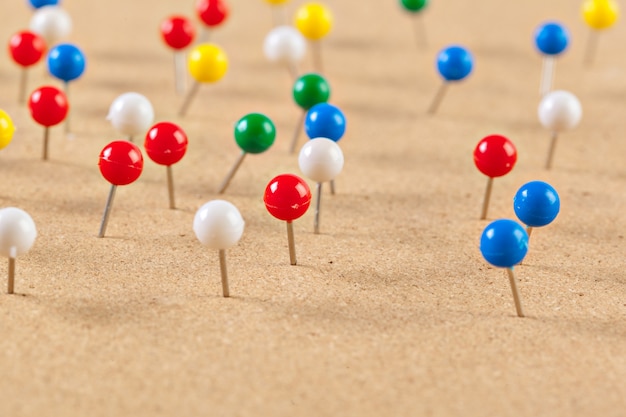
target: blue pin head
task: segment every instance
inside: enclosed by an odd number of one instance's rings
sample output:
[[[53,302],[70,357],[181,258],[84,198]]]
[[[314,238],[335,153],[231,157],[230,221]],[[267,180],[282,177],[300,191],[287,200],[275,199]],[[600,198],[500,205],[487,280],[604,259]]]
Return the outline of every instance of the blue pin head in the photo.
[[[556,22],[548,22],[541,25],[535,30],[535,45],[540,52],[546,55],[558,55],[565,51],[568,46],[569,40],[569,34],[566,28],[562,25]]]
[[[437,68],[441,76],[447,81],[458,81],[467,77],[471,72],[473,68],[473,57],[467,49],[461,46],[454,45],[447,47],[440,51],[437,57]]]
[[[59,79],[65,82],[69,82],[78,78],[82,75],[85,69],[86,63],[85,57],[82,51],[76,46],[72,44],[58,44],[49,51],[47,59],[48,67],[50,74]]]
[[[553,221],[559,213],[560,207],[560,201],[559,196],[555,189],[549,184],[541,181],[532,181],[523,185],[517,192],[513,200],[514,210],[519,220],[528,226],[533,227],[541,227],[547,225]]]
[[[512,220],[506,219],[500,219],[492,222],[485,228],[482,234],[480,242],[480,250],[486,261],[497,267],[510,268],[522,261],[526,254],[528,249],[528,235],[525,229],[518,223]]]
[[[61,2],[58,0],[28,0],[28,2],[31,6],[32,7],[36,9],[46,6],[52,6],[57,5]]]
[[[310,138],[324,137],[332,140],[336,142],[342,138],[346,129],[346,120],[342,111],[336,106],[326,103],[319,103],[310,108],[306,115],[304,126],[306,134]]]

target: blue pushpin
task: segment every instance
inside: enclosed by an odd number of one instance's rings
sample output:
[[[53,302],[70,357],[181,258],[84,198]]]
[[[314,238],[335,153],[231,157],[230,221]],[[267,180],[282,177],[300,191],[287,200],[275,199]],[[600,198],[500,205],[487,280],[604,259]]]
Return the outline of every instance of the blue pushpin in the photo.
[[[540,86],[540,93],[542,96],[552,90],[553,81],[556,65],[555,58],[567,49],[569,41],[569,34],[566,28],[562,25],[556,22],[548,22],[539,26],[535,31],[535,45],[539,52],[543,55],[542,72],[542,76]]]
[[[484,258],[491,264],[497,267],[506,268],[509,278],[518,317],[524,317],[519,294],[517,288],[513,267],[521,262],[527,253],[528,247],[528,234],[520,224],[512,220],[506,219],[500,219],[492,222],[485,228],[482,234],[480,242],[480,250]]]
[[[438,71],[443,79],[443,82],[433,100],[429,108],[428,113],[433,114],[436,112],[450,82],[460,81],[467,77],[471,72],[473,68],[473,57],[467,49],[461,46],[454,45],[445,48],[439,52],[436,63]]]
[[[61,2],[58,0],[28,0],[29,4],[35,9],[38,9],[45,6],[52,6],[57,5]]]
[[[74,44],[59,44],[50,49],[47,59],[48,69],[51,75],[64,82],[65,94],[69,99],[69,82],[79,78],[83,73],[85,69],[86,63],[85,57],[82,51]],[[69,113],[65,123],[65,130],[67,134],[70,131],[69,124]]]
[[[555,219],[559,212],[560,208],[560,199],[558,194],[554,188],[549,184],[542,181],[531,181],[520,187],[515,196],[513,202],[514,210],[519,220],[527,226],[526,230],[530,239],[533,227],[542,227],[548,225]]]

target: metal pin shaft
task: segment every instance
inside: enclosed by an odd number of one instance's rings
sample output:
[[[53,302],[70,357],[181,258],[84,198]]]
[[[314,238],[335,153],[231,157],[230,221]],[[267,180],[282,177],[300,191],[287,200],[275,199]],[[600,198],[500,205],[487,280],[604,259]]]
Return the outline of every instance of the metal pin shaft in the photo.
[[[242,163],[247,153],[242,151],[242,152],[229,171],[219,187],[218,192],[220,194],[224,193],[226,189]]]
[[[106,201],[105,207],[101,223],[98,236],[99,238],[103,238],[105,234],[108,223],[109,217],[116,191],[117,187],[116,185],[111,185],[111,188],[108,197]]]

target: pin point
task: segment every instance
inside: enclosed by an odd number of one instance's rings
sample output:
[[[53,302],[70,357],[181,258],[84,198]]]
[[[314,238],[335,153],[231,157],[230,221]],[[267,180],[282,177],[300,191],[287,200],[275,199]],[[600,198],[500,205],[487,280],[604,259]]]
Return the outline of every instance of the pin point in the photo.
[[[134,144],[130,142],[121,140],[123,141],[114,141],[105,146],[101,152],[99,158],[99,168],[102,175],[107,181],[111,183],[111,188],[106,203],[99,231],[98,237],[103,238],[105,234],[116,190],[118,186],[127,185],[137,180],[143,169],[143,158],[140,149]]]
[[[213,44],[202,44],[193,48],[188,58],[188,68],[190,73],[195,80],[184,101],[179,113],[180,116],[184,116],[191,101],[197,92],[200,83],[214,83],[220,80],[225,74],[228,68],[228,58],[221,48]]]
[[[250,113],[241,118],[235,125],[234,133],[235,141],[242,151],[239,157],[228,173],[218,189],[218,193],[221,194],[225,191],[244,159],[247,153],[258,154],[264,152],[274,143],[276,132],[273,122],[265,115],[258,113]]]
[[[299,134],[303,127],[307,111],[315,105],[319,103],[327,102],[330,97],[330,86],[324,77],[315,73],[308,73],[299,77],[294,84],[292,91],[294,100],[299,107],[303,110],[293,135],[290,147],[290,153],[294,153],[298,140]]]
[[[42,156],[43,160],[48,160],[49,128],[62,122],[66,117],[69,110],[69,106],[65,94],[57,88],[50,86],[45,86],[37,89],[30,95],[28,105],[31,116],[36,122],[44,127],[44,131],[43,152]]]
[[[285,5],[290,1],[288,0],[265,0],[269,5],[272,10],[274,26],[284,25],[287,19],[286,16],[286,9]]]
[[[313,55],[314,68],[316,72],[322,73],[323,71],[320,42],[331,30],[333,22],[333,17],[329,9],[320,3],[308,3],[303,5],[297,10],[295,18],[295,26],[310,43]]]
[[[185,58],[184,49],[190,45],[195,37],[195,29],[192,22],[184,16],[172,16],[161,22],[160,30],[162,38],[166,45],[174,51],[173,55],[174,59],[174,70],[176,90],[178,94],[182,94],[185,89]]]
[[[172,165],[180,161],[187,151],[188,141],[186,134],[178,125],[168,122],[160,122],[151,127],[146,135],[144,143],[144,147],[149,158],[157,164],[166,166],[169,201],[169,209],[175,209],[174,187],[173,180]]]
[[[306,52],[306,41],[300,32],[291,26],[278,26],[271,30],[266,37],[264,41],[264,53],[268,60],[272,62],[277,62],[285,65],[294,79],[298,78],[298,63],[302,61]]]
[[[204,204],[195,214],[193,225],[193,229],[198,240],[204,245],[214,250],[218,250],[219,256],[222,285],[223,297],[230,297],[225,252],[225,250],[237,244],[243,233],[245,223],[239,211],[232,203],[222,200],[213,200]]]
[[[578,125],[582,116],[582,107],[580,102],[575,95],[569,92],[561,90],[556,90],[545,95],[541,101],[538,108],[538,115],[541,124],[552,131],[551,141],[546,162],[545,169],[551,169],[558,136],[560,132],[572,129]]]
[[[2,149],[9,145],[12,140],[15,131],[15,127],[13,123],[11,118],[4,110],[0,109],[0,149]]]
[[[291,265],[297,265],[294,237],[293,228],[293,221],[301,217],[308,210],[311,199],[311,193],[307,183],[301,178],[292,174],[284,174],[274,177],[268,184],[265,190],[264,197],[264,201],[266,208],[271,215],[280,220],[286,221],[287,227],[288,240],[290,260]]]
[[[319,235],[319,226],[321,199],[322,183],[334,180],[341,171],[344,164],[344,157],[340,147],[335,141],[327,138],[320,137],[311,139],[301,149],[298,160],[300,169],[308,178],[317,183],[317,196],[315,209],[314,228],[314,233]]]
[[[59,0],[28,0],[32,8],[38,9],[44,6],[52,6],[57,5],[59,4]]]
[[[210,36],[210,32],[220,26],[227,18],[229,14],[229,10],[225,1],[221,0],[198,0],[196,3],[196,14],[203,24],[203,28],[201,36],[201,42],[207,42]]]
[[[558,194],[554,188],[549,184],[542,181],[531,181],[519,188],[513,200],[514,210],[519,220],[526,225],[526,231],[530,239],[533,228],[546,226],[554,220],[560,211],[560,199]]]
[[[487,185],[484,197],[480,220],[486,219],[492,188],[494,178],[504,176],[512,170],[517,160],[517,152],[513,143],[506,137],[499,135],[491,135],[482,139],[477,145],[474,151],[474,162],[479,171],[488,177]]]
[[[38,34],[43,37],[47,46],[55,45],[59,41],[67,37],[70,33],[72,29],[72,21],[69,15],[64,9],[57,5],[47,5],[36,9],[31,18],[29,26],[30,30]]]
[[[16,33],[10,38],[9,45],[9,51],[12,58],[16,63],[22,67],[20,81],[18,100],[19,103],[24,103],[26,95],[27,81],[28,73],[27,69],[40,61],[46,48],[45,42],[43,38],[34,32],[30,31],[21,31]]]
[[[64,82],[64,90],[66,97],[69,97],[69,83],[79,78],[84,73],[86,62],[84,54],[76,45],[70,44],[58,44],[49,51],[47,59],[48,69],[51,75]],[[70,132],[69,113],[65,121],[65,128],[66,134]]]
[[[569,34],[564,26],[556,22],[548,22],[538,27],[535,32],[535,44],[540,53],[543,55],[542,66],[542,75],[540,85],[540,94],[544,95],[552,90],[553,81],[556,68],[556,57],[565,51],[569,42]]]
[[[14,294],[15,261],[17,257],[28,252],[34,243],[37,235],[36,227],[34,221],[28,213],[18,208],[12,207],[0,209],[0,253],[4,256],[8,258],[8,277],[7,294]]]
[[[423,11],[428,4],[428,0],[400,0],[400,3],[404,10],[412,15],[414,22],[416,38],[418,46],[426,47],[427,43],[426,31],[424,27],[422,16]]]
[[[428,110],[428,114],[435,114],[444,96],[450,82],[457,82],[466,78],[471,72],[473,68],[473,57],[467,49],[461,46],[454,45],[445,48],[438,53],[437,60],[437,68],[443,80],[443,82],[437,92]]]
[[[132,142],[135,135],[144,135],[154,121],[154,111],[151,102],[144,96],[135,92],[127,92],[117,97],[111,104],[107,118],[118,132],[127,136],[129,141]]]

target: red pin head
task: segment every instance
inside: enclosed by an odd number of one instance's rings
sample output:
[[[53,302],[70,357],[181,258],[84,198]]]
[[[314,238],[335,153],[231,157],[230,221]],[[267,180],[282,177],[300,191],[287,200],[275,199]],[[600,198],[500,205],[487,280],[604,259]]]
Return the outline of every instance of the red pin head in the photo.
[[[282,174],[272,179],[268,184],[265,190],[264,197],[264,202],[269,213],[278,219],[290,222],[300,217],[306,212],[309,207],[311,199],[311,192],[306,182],[301,178],[292,174]]]
[[[45,86],[37,89],[32,93],[29,99],[28,106],[32,117],[36,122],[45,127],[50,127],[59,124],[66,118],[69,107],[65,94],[60,90],[51,86]]]
[[[42,57],[45,51],[46,47],[44,39],[36,33],[29,31],[21,31],[16,33],[10,38],[9,45],[9,52],[14,61],[19,65],[23,67],[27,67],[36,64]]]
[[[227,18],[229,11],[225,1],[221,0],[198,0],[196,4],[196,11],[198,16],[204,24],[210,27],[215,27],[220,25]]]
[[[188,141],[186,134],[178,125],[168,122],[163,122],[155,124],[146,135],[144,145],[146,152],[151,160],[158,164],[168,166],[172,165],[180,161],[185,154],[187,149]]]
[[[135,181],[141,174],[143,167],[143,158],[140,149],[134,144],[128,141],[113,141],[103,148],[99,157],[99,168],[101,173],[105,179],[115,186],[126,185]]]
[[[191,21],[185,17],[181,16],[172,16],[162,21],[160,28],[161,34],[165,43],[171,48],[178,50],[185,48],[191,44],[195,36],[195,29]]]
[[[513,143],[506,137],[499,135],[491,135],[482,139],[477,145],[474,151],[474,162],[477,168],[484,174],[489,177],[493,178],[502,176],[510,172],[513,168],[517,159],[517,152]]]

